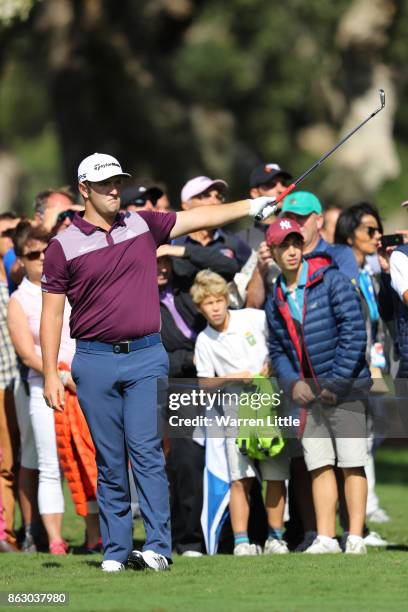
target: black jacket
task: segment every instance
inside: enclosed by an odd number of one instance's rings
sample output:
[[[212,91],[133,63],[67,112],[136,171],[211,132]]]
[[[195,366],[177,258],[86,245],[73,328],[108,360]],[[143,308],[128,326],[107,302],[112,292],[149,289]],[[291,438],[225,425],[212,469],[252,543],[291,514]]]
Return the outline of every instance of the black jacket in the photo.
[[[170,312],[166,306],[161,303],[160,308],[162,325],[161,332],[163,344],[168,354],[170,363],[169,374],[169,378],[194,378],[196,375],[196,370],[193,362],[195,341],[187,338],[178,328]],[[190,329],[191,329],[197,334],[201,332],[206,326],[206,322],[204,318],[197,310],[188,292],[184,292],[174,288],[174,301],[177,310]]]
[[[189,291],[196,275],[201,269],[209,268],[224,277],[227,282],[231,281],[238,270],[238,265],[235,259],[225,256],[217,250],[191,244],[185,244],[186,250],[183,258],[172,258],[173,272],[172,283],[175,307],[189,328],[198,334],[205,328],[206,322],[204,318],[197,310],[191,298]],[[195,341],[187,338],[183,334],[178,328],[168,308],[162,302],[160,306],[162,327],[161,332],[163,344],[168,354],[170,365],[169,378],[191,378],[196,376],[196,370],[193,362]]]
[[[181,246],[185,246],[185,253],[184,257],[174,257],[172,260],[174,280],[174,285],[185,290],[189,290],[194,281],[196,275],[200,270],[208,268],[219,274],[228,282],[232,281],[235,275],[239,270],[240,267],[237,261],[232,257],[226,256],[217,249],[190,243],[186,243]]]

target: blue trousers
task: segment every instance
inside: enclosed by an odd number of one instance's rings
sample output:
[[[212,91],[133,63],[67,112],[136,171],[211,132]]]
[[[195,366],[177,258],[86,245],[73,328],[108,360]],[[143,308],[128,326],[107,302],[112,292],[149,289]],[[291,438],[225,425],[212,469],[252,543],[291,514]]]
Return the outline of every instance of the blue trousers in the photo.
[[[98,470],[97,498],[99,507],[101,532],[105,559],[115,560],[124,563],[132,549],[132,521],[128,472],[128,459],[130,459],[146,533],[145,550],[152,550],[171,559],[171,544],[169,494],[164,458],[158,430],[157,380],[168,375],[168,357],[161,343],[155,345],[130,352],[117,354],[89,348],[77,348],[72,365],[72,375],[76,384],[79,403],[87,421],[96,450],[96,459]]]

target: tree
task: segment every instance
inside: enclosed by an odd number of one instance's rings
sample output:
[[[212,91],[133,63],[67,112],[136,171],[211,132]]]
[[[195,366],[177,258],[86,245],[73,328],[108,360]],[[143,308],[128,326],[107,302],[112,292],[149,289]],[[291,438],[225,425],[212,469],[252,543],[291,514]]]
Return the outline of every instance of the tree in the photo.
[[[175,206],[181,185],[192,176],[205,173],[229,179],[233,198],[246,192],[250,169],[261,160],[277,161],[297,175],[340,136],[341,131],[371,110],[371,91],[386,78],[390,102],[385,121],[370,125],[327,165],[310,177],[304,188],[314,190],[326,200],[342,201],[371,194],[388,177],[396,173],[397,158],[392,148],[393,116],[391,102],[406,91],[407,83],[400,77],[404,70],[404,30],[399,22],[407,23],[407,0],[339,0],[335,3],[318,0],[287,0],[286,4],[261,0],[231,0],[226,4],[215,0],[121,0],[120,7],[115,0],[43,0],[35,3],[27,21],[7,26],[13,40],[5,64],[18,63],[22,76],[13,85],[17,98],[29,83],[30,103],[24,113],[11,110],[7,122],[0,117],[0,135],[11,131],[13,152],[22,138],[26,146],[36,136],[50,161],[59,159],[65,180],[73,183],[79,159],[97,150],[116,154],[137,178],[149,176],[167,182]],[[379,130],[387,147],[374,148]],[[405,115],[396,115],[403,125],[408,125]],[[406,127],[402,139],[408,140]],[[57,162],[52,171],[58,175]]]

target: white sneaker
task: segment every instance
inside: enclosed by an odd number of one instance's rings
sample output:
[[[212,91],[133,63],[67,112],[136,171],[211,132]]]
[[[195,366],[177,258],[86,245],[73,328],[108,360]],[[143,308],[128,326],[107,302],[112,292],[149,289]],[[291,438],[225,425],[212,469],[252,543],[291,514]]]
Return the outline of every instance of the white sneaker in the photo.
[[[358,540],[351,540],[349,536],[346,541],[345,552],[347,554],[367,554],[367,551],[366,546],[364,542],[364,539],[362,538]]]
[[[306,531],[304,538],[300,544],[296,547],[295,552],[305,552],[305,551],[314,541],[317,535],[317,531],[308,531],[307,533]]]
[[[364,537],[364,542],[366,546],[379,547],[385,547],[389,545],[389,542],[382,538],[377,532],[371,531],[370,531],[368,535]]]
[[[169,565],[167,559],[162,555],[151,550],[142,551],[133,550],[129,556],[128,564],[133,570],[152,569],[155,571],[164,571],[169,569]]]
[[[304,552],[310,554],[332,554],[341,553],[341,549],[337,541],[333,539],[333,545],[331,546],[322,540],[317,536],[313,542]]]
[[[384,509],[380,508],[378,508],[378,509],[366,515],[367,521],[377,523],[387,523],[391,521],[390,517]]]
[[[203,555],[203,553],[199,551],[191,550],[187,550],[180,554],[184,557],[189,557],[193,558],[202,557]]]
[[[287,544],[284,540],[280,540],[272,538],[268,538],[265,543],[263,554],[285,554],[290,553],[288,549]]]
[[[251,544],[247,542],[242,542],[234,547],[233,555],[238,556],[255,556],[261,554],[262,550],[261,547],[255,544]]]
[[[125,570],[125,566],[121,563],[115,560],[104,560],[101,565],[101,567],[102,571],[111,573],[114,572],[120,572]]]

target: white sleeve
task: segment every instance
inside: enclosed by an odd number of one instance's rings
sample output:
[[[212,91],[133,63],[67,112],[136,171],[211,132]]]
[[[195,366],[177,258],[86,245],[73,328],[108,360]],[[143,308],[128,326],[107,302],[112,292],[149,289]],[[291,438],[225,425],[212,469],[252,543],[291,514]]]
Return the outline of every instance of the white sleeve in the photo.
[[[211,354],[206,345],[206,339],[204,334],[200,333],[197,338],[195,349],[195,363],[198,377],[204,377],[208,378],[213,377],[216,375],[213,363],[211,358]]]
[[[403,295],[408,289],[408,260],[407,256],[403,253],[399,251],[394,251],[391,255],[390,260],[390,264],[391,284],[393,288],[398,294],[401,299],[403,299]]]

